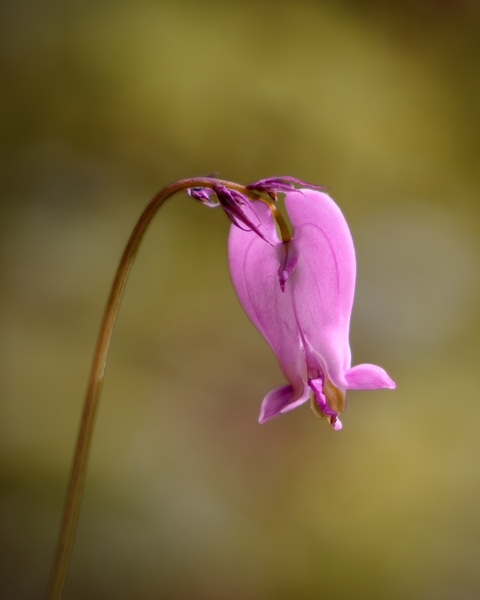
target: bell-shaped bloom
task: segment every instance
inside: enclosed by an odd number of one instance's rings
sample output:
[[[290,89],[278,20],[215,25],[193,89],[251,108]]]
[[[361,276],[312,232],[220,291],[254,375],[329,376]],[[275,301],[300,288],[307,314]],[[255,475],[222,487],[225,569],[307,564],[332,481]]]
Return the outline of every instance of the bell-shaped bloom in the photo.
[[[240,301],[247,314],[276,354],[283,372],[289,384],[278,387],[269,392],[263,401],[259,419],[261,423],[272,417],[290,410],[310,399],[314,412],[319,416],[327,418],[334,429],[342,428],[338,416],[345,409],[345,390],[353,389],[395,388],[395,384],[383,369],[375,365],[363,364],[351,368],[351,355],[349,343],[349,326],[354,294],[356,271],[355,254],[351,234],[341,211],[329,196],[319,191],[304,189],[287,192],[285,205],[294,232],[290,242],[282,243],[279,239],[272,247],[253,232],[232,227],[229,236],[229,263],[232,280]],[[261,202],[254,201],[255,212],[268,232],[268,238],[273,239],[277,233],[269,208]]]

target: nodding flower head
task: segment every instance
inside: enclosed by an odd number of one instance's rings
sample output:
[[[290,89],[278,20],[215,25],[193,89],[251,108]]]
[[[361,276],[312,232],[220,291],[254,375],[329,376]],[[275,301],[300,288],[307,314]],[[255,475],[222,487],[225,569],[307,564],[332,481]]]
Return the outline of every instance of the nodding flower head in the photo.
[[[349,228],[339,208],[327,194],[315,190],[301,189],[288,192],[284,201],[294,232],[290,242],[284,244],[277,238],[273,246],[266,244],[259,237],[235,227],[231,227],[229,239],[229,263],[232,280],[240,301],[247,314],[276,354],[283,372],[289,383],[271,390],[263,400],[259,419],[261,423],[274,416],[289,411],[310,399],[312,408],[316,415],[327,419],[333,429],[340,429],[342,425],[338,418],[345,408],[345,393],[347,389],[395,388],[395,384],[382,368],[367,363],[351,367],[351,355],[349,343],[349,325],[353,301],[356,271],[355,253]],[[270,212],[265,204],[253,201],[252,206],[271,237],[276,235],[275,226]],[[261,186],[272,186],[272,180],[254,183],[257,192]]]

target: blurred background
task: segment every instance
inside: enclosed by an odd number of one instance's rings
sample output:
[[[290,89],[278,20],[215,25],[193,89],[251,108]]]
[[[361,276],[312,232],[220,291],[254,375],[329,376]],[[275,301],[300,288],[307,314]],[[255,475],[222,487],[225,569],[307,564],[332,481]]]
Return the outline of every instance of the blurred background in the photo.
[[[160,188],[177,179],[219,171],[222,178],[247,183],[270,175],[288,175],[328,187],[350,224],[357,251],[358,282],[350,336],[355,364],[369,362],[383,366],[397,383],[397,391],[349,392],[343,432],[333,432],[305,406],[260,426],[257,421],[262,396],[284,381],[273,353],[245,316],[231,286],[225,254],[229,224],[222,211],[208,210],[182,193],[160,210],[146,236],[129,279],[112,345],[64,599],[121,599],[404,599],[467,600],[480,597],[480,514],[478,352],[480,288],[479,158],[480,154],[479,4],[460,0],[241,2],[117,0],[2,0],[0,23],[1,73],[1,136],[0,597],[7,599],[43,598],[48,584],[84,393],[103,310],[121,253],[141,211]]]

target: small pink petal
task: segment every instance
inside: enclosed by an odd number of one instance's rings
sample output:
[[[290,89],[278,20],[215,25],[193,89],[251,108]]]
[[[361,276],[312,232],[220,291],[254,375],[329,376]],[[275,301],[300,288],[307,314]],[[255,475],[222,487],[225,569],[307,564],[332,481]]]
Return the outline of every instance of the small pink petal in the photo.
[[[373,389],[384,388],[395,389],[396,384],[381,367],[370,364],[361,364],[355,366],[347,371],[345,375],[346,384],[345,389]]]
[[[331,421],[330,422],[331,428],[337,431],[341,430],[343,427],[343,425],[341,421],[337,418],[334,422],[333,425]]]
[[[283,385],[272,390],[266,395],[262,403],[259,419],[259,423],[263,423],[267,420],[281,413],[285,413],[295,408],[308,400],[310,391],[309,386],[305,386],[302,394],[299,398],[296,392],[291,385]]]

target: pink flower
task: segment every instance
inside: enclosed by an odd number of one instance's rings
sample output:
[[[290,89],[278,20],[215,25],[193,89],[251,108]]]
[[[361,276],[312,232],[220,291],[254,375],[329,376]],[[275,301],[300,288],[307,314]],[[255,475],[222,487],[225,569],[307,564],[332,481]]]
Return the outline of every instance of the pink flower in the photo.
[[[353,389],[395,388],[395,384],[383,369],[375,365],[363,364],[351,368],[351,353],[349,343],[349,325],[353,301],[356,271],[355,255],[352,238],[346,222],[339,208],[327,194],[317,191],[304,189],[287,192],[285,204],[294,232],[292,240],[285,244],[278,240],[273,219],[267,206],[259,201],[253,201],[255,212],[268,232],[265,238],[277,240],[273,247],[253,232],[231,227],[229,239],[229,263],[232,280],[240,301],[247,314],[276,354],[283,372],[289,383],[271,390],[263,400],[259,419],[261,423],[272,417],[295,408],[310,398],[313,410],[318,416],[327,417],[333,429],[342,429],[338,416],[345,409],[345,390]]]

